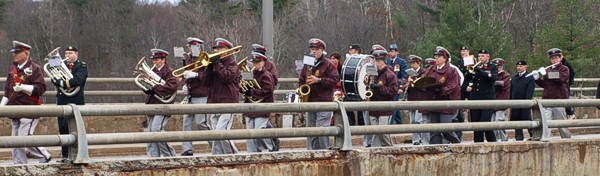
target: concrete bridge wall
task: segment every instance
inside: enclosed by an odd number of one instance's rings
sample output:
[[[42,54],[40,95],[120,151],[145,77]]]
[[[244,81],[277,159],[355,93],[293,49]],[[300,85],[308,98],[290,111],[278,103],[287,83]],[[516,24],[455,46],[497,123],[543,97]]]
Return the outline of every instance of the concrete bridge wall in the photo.
[[[86,166],[79,166],[55,164],[43,165],[0,166],[0,175],[233,175],[313,175],[317,176],[328,175],[466,175],[597,175],[600,168],[600,139],[570,139],[547,142],[521,142],[447,145],[414,147],[410,146],[404,147],[360,149],[347,152],[331,151],[303,151],[240,155],[163,158],[140,160],[104,161],[97,161]]]

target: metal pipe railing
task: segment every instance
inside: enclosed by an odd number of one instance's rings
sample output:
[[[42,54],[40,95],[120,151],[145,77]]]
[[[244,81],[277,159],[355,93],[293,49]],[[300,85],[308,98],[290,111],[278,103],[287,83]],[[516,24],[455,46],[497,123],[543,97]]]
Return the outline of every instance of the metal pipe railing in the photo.
[[[295,137],[318,136],[336,136],[341,134],[341,127],[320,127],[318,128],[302,128],[280,129],[263,129],[245,130],[245,129],[221,131],[184,131],[162,132],[158,133],[154,132],[134,133],[102,134],[88,134],[88,144],[92,145],[115,144],[145,143],[162,142],[173,142],[196,141],[225,140],[267,138],[272,138],[275,136],[282,138]]]
[[[290,104],[286,103],[253,103],[186,105],[175,104],[163,105],[90,105],[77,106],[75,105],[57,106],[46,105],[42,106],[0,106],[0,116],[62,116],[69,117],[69,124],[76,129],[70,128],[70,135],[57,135],[0,137],[0,147],[51,146],[70,146],[70,153],[77,153],[70,157],[74,163],[84,164],[89,163],[88,144],[116,144],[207,140],[221,140],[286,137],[335,136],[334,149],[350,150],[352,146],[350,135],[355,134],[384,134],[426,132],[513,129],[534,128],[534,139],[543,141],[547,141],[550,135],[548,128],[557,127],[586,126],[600,126],[600,120],[548,121],[543,112],[545,107],[563,107],[567,106],[580,107],[595,107],[600,106],[600,99],[584,100],[573,99],[569,100],[535,100],[500,100],[478,101],[448,101],[380,102],[329,102]],[[84,122],[82,116],[150,115],[157,114],[169,115],[174,114],[197,113],[211,114],[220,113],[271,112],[310,112],[312,111],[333,111],[336,125],[332,127],[317,127],[309,128],[234,130],[215,131],[126,133],[110,134],[86,134]],[[385,125],[354,127],[350,127],[346,115],[346,111],[355,111],[410,110],[427,109],[431,110],[442,109],[498,109],[501,108],[532,108],[534,121],[506,122],[460,123],[405,125]]]
[[[88,77],[86,82],[89,83],[134,83],[134,79],[133,77],[129,78],[125,78],[119,77],[115,78],[101,77]],[[582,82],[599,82],[600,78],[575,78],[574,81],[575,83]],[[278,81],[280,83],[298,83],[298,78],[279,78]],[[2,77],[1,79],[0,77],[0,82],[6,82],[6,77]],[[46,83],[50,83],[50,78],[45,78]]]
[[[445,123],[425,124],[414,124],[392,125],[379,125],[374,128],[371,126],[352,126],[350,127],[352,135],[380,134],[387,134],[410,133],[437,132],[460,131],[477,131],[511,129],[524,129],[539,128],[539,122],[535,121],[522,121],[520,122],[485,122],[463,123],[455,123],[449,124]]]

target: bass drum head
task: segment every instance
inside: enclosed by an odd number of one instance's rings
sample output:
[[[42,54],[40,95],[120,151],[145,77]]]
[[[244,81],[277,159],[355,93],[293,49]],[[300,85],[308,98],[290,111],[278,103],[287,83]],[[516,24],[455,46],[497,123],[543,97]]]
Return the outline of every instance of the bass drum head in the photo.
[[[366,99],[365,94],[367,86],[364,82],[366,75],[366,66],[370,64],[374,64],[374,59],[369,55],[353,55],[345,61],[343,66],[342,73],[342,88],[345,94],[345,101],[360,101]]]

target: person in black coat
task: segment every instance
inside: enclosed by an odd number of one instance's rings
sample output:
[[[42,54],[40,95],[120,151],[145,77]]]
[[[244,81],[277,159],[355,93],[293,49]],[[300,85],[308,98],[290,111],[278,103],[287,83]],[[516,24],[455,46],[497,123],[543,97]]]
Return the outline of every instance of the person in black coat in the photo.
[[[481,49],[478,53],[479,62],[481,63],[473,68],[473,72],[467,72],[463,85],[462,84],[463,89],[470,93],[469,100],[495,100],[495,89],[494,84],[498,78],[498,71],[497,67],[489,62],[490,56],[490,52],[486,49]],[[470,112],[472,122],[491,122],[492,118],[493,110],[491,109],[471,109]],[[474,142],[484,142],[484,133],[485,135],[485,139],[489,142],[496,142],[497,140],[494,131],[490,130],[486,131],[474,131]]]
[[[569,98],[571,94],[571,87],[574,83],[575,72],[572,66],[567,60],[566,58],[563,58],[561,62],[561,64],[568,67],[569,69],[569,86],[568,84]],[[569,119],[573,119],[575,114],[573,107],[565,107],[565,110],[567,115]],[[561,55],[562,57],[562,52]]]
[[[600,81],[597,86],[597,88],[596,99],[600,99]],[[596,107],[599,109],[600,109],[600,106]]]
[[[66,59],[64,63],[67,67],[73,76],[73,78],[66,80],[56,80],[52,79],[53,85],[57,88],[57,92],[56,96],[57,100],[57,105],[65,105],[70,104],[83,105],[85,104],[84,93],[85,86],[88,75],[87,64],[83,62],[78,59],[78,49],[74,46],[69,46],[64,50],[64,54]],[[65,117],[58,117],[57,120],[60,134],[69,134],[68,119]],[[63,158],[58,162],[66,162],[69,154],[67,146],[62,146],[61,153]],[[79,87],[79,91],[72,95],[67,95],[58,89],[61,88],[67,90],[75,87]]]
[[[525,77],[530,73],[526,71],[528,67],[526,61],[518,61],[517,64],[517,73],[512,76],[511,81],[510,100],[529,100],[533,98],[535,87],[535,81],[533,77]],[[521,108],[512,108],[510,115],[510,121],[531,121],[531,109],[527,108],[519,109]],[[524,135],[522,129],[515,129],[515,137],[518,142],[524,140]],[[528,131],[531,138],[532,135],[532,130],[530,128]]]

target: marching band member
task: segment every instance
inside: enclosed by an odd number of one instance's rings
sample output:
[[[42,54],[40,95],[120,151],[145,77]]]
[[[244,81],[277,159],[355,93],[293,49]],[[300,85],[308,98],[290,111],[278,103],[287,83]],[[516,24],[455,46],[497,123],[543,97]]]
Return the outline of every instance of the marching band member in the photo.
[[[331,61],[324,56],[323,52],[326,48],[326,44],[322,40],[315,38],[309,40],[309,44],[310,52],[316,59],[314,67],[306,65],[305,64],[300,74],[299,85],[308,84],[311,89],[310,93],[308,96],[308,102],[333,102],[333,94],[335,86],[340,79],[337,71]],[[308,127],[329,127],[333,112],[329,111],[327,112],[307,112],[306,125]],[[307,137],[307,150],[327,149],[329,146],[329,137]]]
[[[568,99],[569,75],[569,70],[567,66],[561,64],[562,58],[562,50],[557,48],[553,48],[547,51],[550,58],[552,65],[546,68],[541,68],[538,70],[533,72],[534,79],[536,79],[536,84],[544,89],[542,99]],[[551,119],[547,120],[567,120],[565,109],[565,107],[554,107],[550,108],[545,108],[544,112],[546,117]],[[559,128],[559,131],[562,138],[571,138],[568,128]]]
[[[495,89],[495,96],[496,100],[508,100],[510,96],[510,91],[511,85],[510,74],[504,70],[504,66],[505,62],[502,58],[497,58],[490,62],[498,68],[498,80],[494,83]],[[496,109],[492,115],[492,121],[505,121],[505,109]],[[496,130],[495,133],[500,135],[502,141],[507,141],[507,134],[505,130]]]
[[[480,64],[473,69],[473,73],[467,72],[465,80],[465,83],[473,83],[471,84],[463,84],[465,90],[471,94],[469,100],[495,100],[495,93],[494,84],[498,78],[498,70],[495,65],[488,63],[490,56],[488,49],[481,49],[478,53],[478,57]],[[471,118],[472,122],[491,122],[492,118],[493,110],[489,109],[470,109]],[[474,131],[474,142],[484,142],[484,133],[486,138],[488,142],[496,142],[497,140],[494,131]]]
[[[420,65],[422,59],[418,56],[414,55],[410,55],[408,59],[409,65],[417,74],[413,76],[407,74],[407,83],[400,88],[404,89],[408,88],[407,95],[407,101],[419,101],[420,99],[419,95],[423,92],[421,91],[423,90],[409,87],[409,84],[420,77],[426,72],[425,69],[421,68]],[[418,110],[409,110],[410,124],[425,124],[430,123],[430,119],[426,116],[425,118]],[[412,141],[414,145],[421,145],[421,144],[425,145],[429,144],[430,137],[430,133],[412,133]]]
[[[371,91],[373,91],[373,95],[371,98],[372,101],[393,101],[395,95],[397,95],[398,84],[398,80],[396,74],[386,65],[385,60],[388,56],[387,52],[383,50],[375,50],[372,55],[375,59],[375,65],[377,69],[378,75],[374,80],[369,86]],[[394,111],[370,111],[369,113],[371,125],[387,125]],[[372,146],[374,147],[389,146],[393,145],[389,134],[377,134],[373,135]]]
[[[83,62],[78,59],[78,49],[73,46],[69,46],[65,49],[64,54],[67,59],[64,63],[69,69],[69,70],[73,76],[73,78],[69,80],[64,80],[56,81],[52,78],[51,80],[54,86],[57,87],[57,92],[56,96],[57,100],[57,105],[66,105],[71,103],[78,105],[85,105],[84,92],[86,80],[88,76],[87,64]],[[58,117],[57,119],[59,131],[60,134],[69,134],[68,121],[67,117]],[[73,87],[80,87],[79,91],[73,96],[68,96],[64,94],[58,88],[68,89]],[[67,146],[62,146],[62,160],[58,162],[65,162],[69,155]]]
[[[363,111],[347,111],[346,113],[348,117],[349,123],[352,126],[359,126],[365,125],[364,115]],[[349,59],[352,55],[359,54],[360,54],[361,49],[359,44],[353,44],[349,46],[349,48],[346,59]],[[337,82],[336,89],[340,91],[343,95],[342,89],[342,85],[341,82]],[[342,74],[341,72],[342,68],[342,65],[341,65],[336,66],[336,67],[341,78]],[[348,99],[344,99],[344,101],[357,101],[355,100],[350,100],[347,98]],[[370,145],[365,143],[365,147]]]
[[[510,100],[529,100],[533,99],[535,88],[535,80],[531,77],[527,77],[528,74],[527,69],[527,62],[522,60],[517,62],[517,71],[519,72],[513,75],[511,81],[511,95]],[[512,108],[510,112],[510,121],[531,121],[531,108]],[[524,141],[523,129],[515,129],[515,139],[518,141]],[[532,129],[528,129],[529,135],[532,138]]]
[[[252,59],[251,59],[253,67],[252,71],[254,79],[259,83],[260,89],[247,89],[244,93],[246,97],[250,97],[258,98],[263,99],[261,103],[273,103],[274,101],[273,95],[274,89],[274,81],[273,77],[270,72],[266,70],[265,64],[266,56],[260,53],[252,52]],[[243,116],[245,119],[247,129],[263,129],[268,127],[270,114],[269,111],[265,113],[244,113]],[[274,140],[270,138],[266,138],[262,139],[247,139],[247,152],[261,152],[262,149],[266,149],[270,151],[276,151],[274,147]],[[246,98],[245,103],[253,103]]]
[[[40,97],[46,92],[46,86],[43,73],[41,67],[30,58],[30,54],[31,46],[27,44],[17,41],[12,41],[13,47],[11,50],[13,60],[13,65],[6,80],[4,90],[4,95],[1,101],[0,106],[11,105],[41,105]],[[26,147],[27,151],[23,148],[13,148],[13,160],[14,164],[27,164],[28,160],[27,153],[36,158],[42,163],[47,163],[52,160],[50,153],[43,147]],[[39,117],[24,117],[22,118],[11,118],[12,122],[12,132],[11,136],[32,136],[39,121]]]
[[[183,76],[185,79],[185,85],[182,87],[187,90],[189,98],[187,101],[190,104],[206,104],[207,100],[208,92],[208,86],[204,77],[206,73],[206,66],[195,71],[191,71],[187,73]],[[208,114],[183,114],[183,122],[182,131],[192,131],[194,122],[195,120],[198,130],[210,130],[208,123]],[[199,58],[193,56],[191,47],[199,46],[202,52],[204,45],[204,41],[197,38],[190,37],[187,38],[189,53],[187,57],[184,61],[184,66],[196,62]],[[182,147],[183,151],[180,156],[193,156],[193,145],[191,141],[187,142],[183,142]],[[212,148],[212,141],[208,141],[209,144]]]
[[[449,65],[449,60],[450,56],[448,50],[439,48],[434,54],[436,60],[435,65],[432,65],[422,77],[426,78],[430,77],[435,79],[435,84],[425,90],[421,95],[420,99],[425,100],[439,100],[443,101],[452,100],[458,100],[460,97],[460,87],[458,71]],[[431,120],[431,123],[451,123],[457,112],[457,109],[444,109],[440,110],[419,110],[422,114]],[[460,143],[460,139],[455,132],[435,132],[431,133],[430,144],[443,144],[443,137],[450,142],[455,143]]]
[[[436,65],[436,59],[432,58],[427,58],[426,60],[425,58],[425,63],[424,68],[426,71],[430,69],[431,67]]]
[[[177,79],[172,74],[172,70],[166,63],[167,57],[169,53],[167,51],[160,49],[152,49],[152,63],[154,64],[154,68],[151,70],[155,73],[163,80],[165,80],[165,85],[156,85],[150,89],[143,92],[147,95],[146,104],[171,104],[174,102],[164,103],[158,99],[154,96],[155,94],[160,96],[167,97],[172,95],[177,92],[178,83]],[[171,145],[165,142],[161,143],[149,143],[147,147],[147,153],[149,157],[160,157],[162,153],[162,155],[168,157],[175,156],[175,151]],[[165,126],[167,123],[170,116],[162,115],[150,115],[148,121],[148,128],[149,132],[158,132],[165,131]]]
[[[390,58],[386,59],[386,64],[390,66],[393,68],[393,72],[396,73],[399,85],[400,85],[404,84],[406,76],[406,71],[404,70],[408,69],[408,67],[404,59],[398,56],[399,52],[397,44],[391,44],[389,47],[389,57]],[[390,120],[389,124],[402,124],[402,115],[400,110],[395,110],[391,120],[390,118]],[[397,89],[398,92],[394,98],[394,102],[400,100],[402,95],[404,94],[403,89]]]
[[[210,64],[207,68],[208,72],[207,77],[207,84],[211,86],[208,93],[208,103],[239,103],[239,88],[240,74],[238,66],[233,55],[231,55],[224,58],[218,56],[211,58]],[[214,114],[211,118],[211,130],[230,130],[232,125],[233,114],[227,114]],[[238,151],[234,144],[229,140],[220,140],[216,141],[213,141],[212,154],[236,154]],[[215,52],[219,52],[224,51],[233,47],[232,43],[222,38],[216,38],[213,48]]]
[[[275,88],[278,84],[278,71],[276,65],[270,60],[273,58],[269,59],[267,58],[264,62],[264,69],[265,69],[270,72],[273,77]],[[252,52],[257,52],[267,56],[266,53],[267,48],[261,45],[257,44],[253,44],[252,47]]]
[[[269,59],[266,54],[267,48],[259,44],[253,44],[252,47],[252,52],[256,52],[262,54],[267,57],[263,62],[264,62],[264,70],[268,71],[272,75],[274,83],[274,87],[277,88],[279,75],[278,70],[275,64],[271,61],[274,58]],[[278,151],[279,149],[280,140],[277,138],[273,138],[274,144],[273,143],[274,148],[273,151]],[[272,124],[268,122],[267,127],[268,128],[274,128]]]

